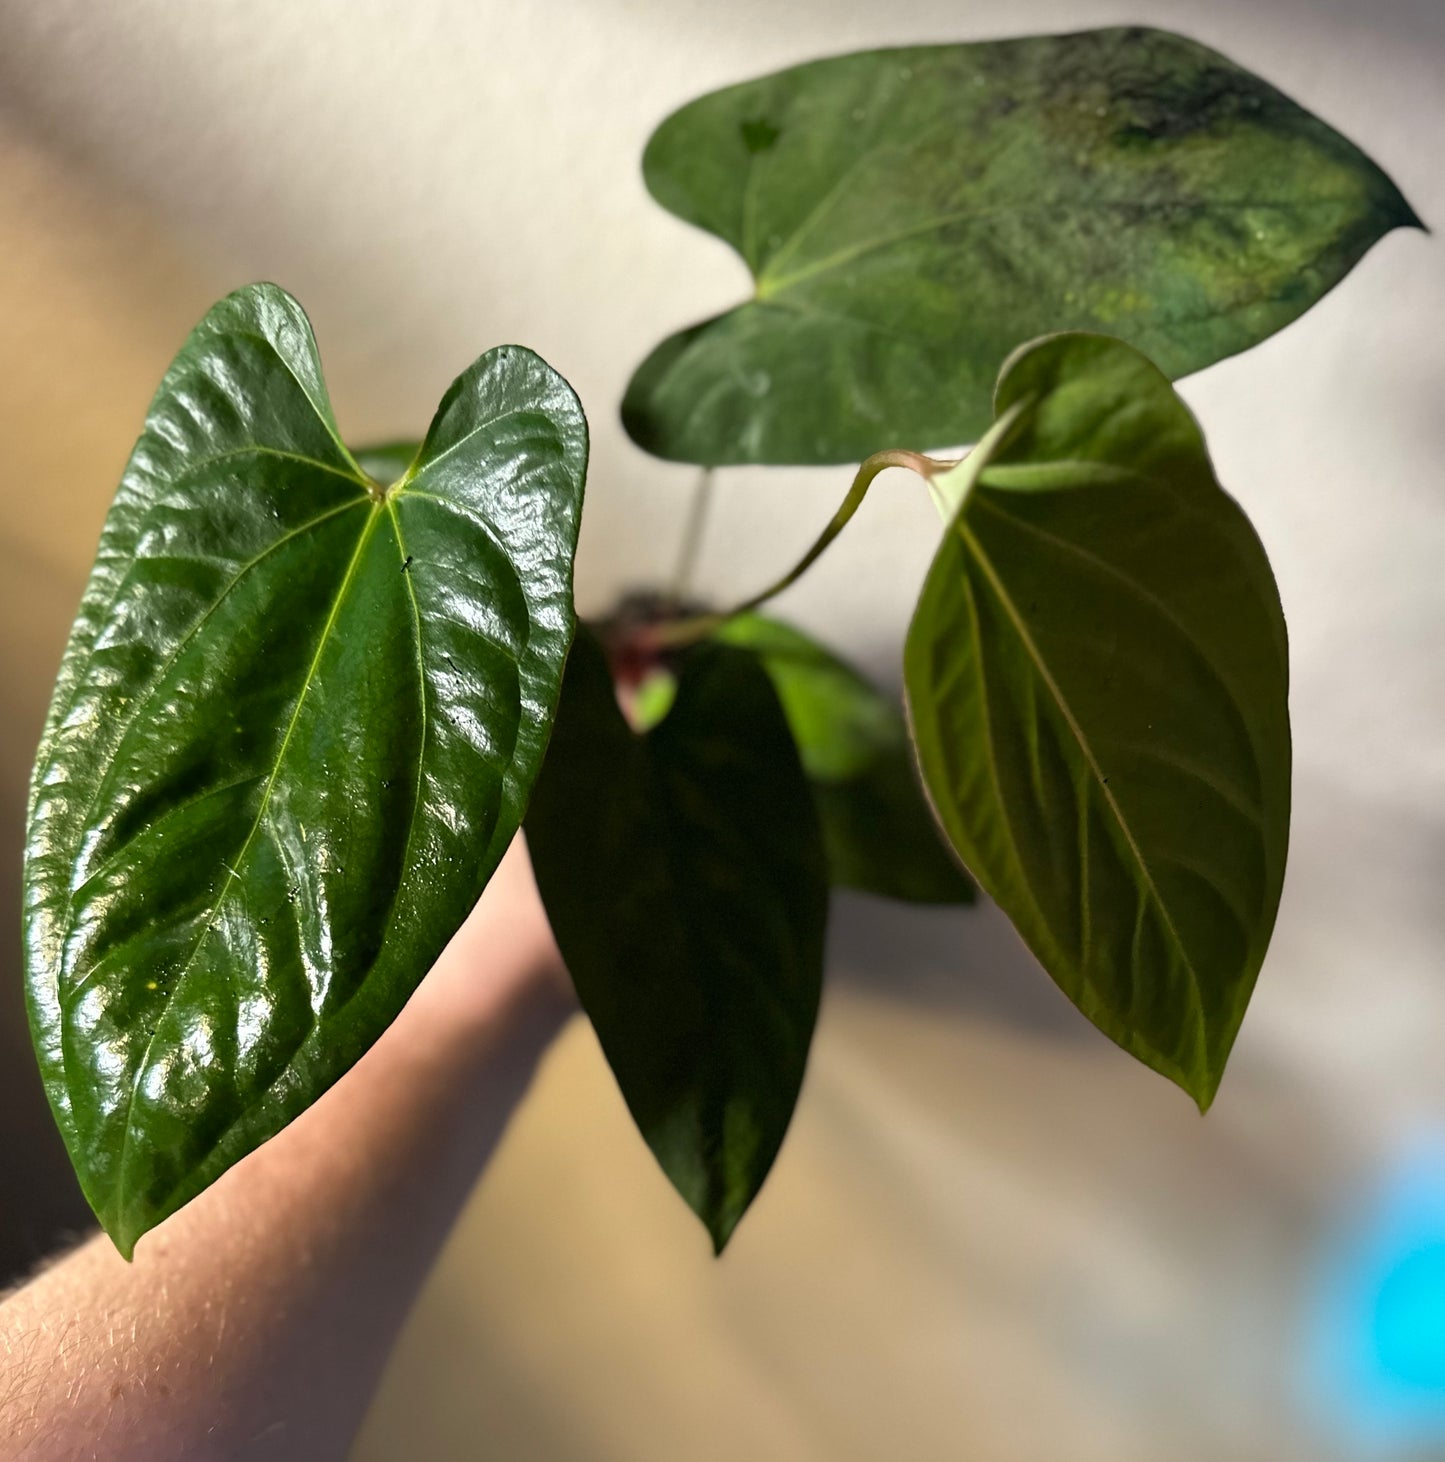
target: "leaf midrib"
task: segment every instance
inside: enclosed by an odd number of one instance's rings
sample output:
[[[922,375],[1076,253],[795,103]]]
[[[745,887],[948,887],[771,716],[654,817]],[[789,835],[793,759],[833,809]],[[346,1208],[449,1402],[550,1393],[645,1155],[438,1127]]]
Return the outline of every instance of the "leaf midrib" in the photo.
[[[1054,701],[1078,747],[1104,804],[1108,807],[1130,851],[1148,893],[1189,976],[1193,1013],[1197,1021],[1201,1060],[1208,1060],[1208,1033],[1203,1008],[1201,983],[1193,962],[1120,805],[1105,778],[1091,746],[1006,587],[984,549],[961,516],[954,524],[961,542],[982,573],[1011,624],[1034,669]]]
[[[376,505],[376,516],[385,507],[390,516],[414,617],[422,729],[418,741],[416,785],[412,811],[400,865],[403,870],[407,868],[421,802],[421,789],[424,776],[428,719],[426,694],[428,681],[425,668],[420,611],[407,567],[407,554],[393,495],[388,495],[383,504]],[[203,1165],[251,1110],[249,1106],[238,1113],[194,1164],[193,1169]],[[393,897],[383,928],[381,942],[384,946],[398,907],[401,885],[399,881],[393,891]],[[172,1188],[160,1206],[166,1209],[188,1179]],[[298,1055],[294,1054],[272,1081],[272,1088],[295,1063]]]
[[[938,231],[953,224],[1000,217],[1025,217],[1075,208],[1066,200],[1032,204],[1010,203],[993,207],[954,210],[895,231],[851,244],[780,277],[770,274],[771,263],[786,252],[793,239],[786,241],[756,278],[758,300],[771,301],[805,281],[839,269],[856,260],[917,236]],[[1168,206],[1172,209],[1192,208],[1209,212],[1244,209],[1261,210],[1308,211],[1352,201],[1347,195],[1315,195],[1298,201],[1266,199],[1181,200]],[[1139,209],[1146,206],[1139,200],[1088,198],[1088,207],[1103,212],[1121,209]]]
[[[404,579],[413,622],[417,672],[420,730],[418,736],[417,765],[411,814],[399,866],[404,877],[410,865],[411,851],[422,804],[422,792],[429,736],[428,687],[421,613],[410,571],[412,560],[407,551],[395,498],[388,497],[386,506],[401,563],[401,574]],[[401,882],[399,878],[382,928],[381,943],[385,945],[400,900]]]
[[[1031,519],[1008,514],[984,497],[978,499],[979,510],[990,514],[1017,531],[1032,535],[1087,564],[1095,573],[1118,585],[1135,600],[1171,627],[1197,656],[1237,718],[1244,743],[1250,751],[1254,784],[1262,787],[1264,779],[1256,754],[1248,717],[1234,689],[1217,667],[1208,651],[1197,635],[1160,596],[1092,550],[1050,531]],[[1264,811],[1244,789],[1234,789],[1228,799],[1247,808],[1251,820],[1263,827]],[[1137,481],[1155,481],[1139,473]],[[1225,795],[1219,785],[1211,779],[1210,784]]]
[[[706,778],[689,771],[686,753],[690,736],[677,733],[675,722],[673,732],[660,743],[654,740],[656,731],[637,738],[655,798],[656,815],[663,826],[667,861],[674,874],[679,903],[690,910],[680,921],[688,949],[696,949],[699,956],[693,963],[695,968],[717,967],[709,946],[699,946],[696,930],[707,927],[708,898],[698,905],[697,896],[701,881],[692,872],[704,865],[692,852],[709,830],[698,825],[681,811],[682,801],[674,795],[674,784],[682,782],[703,793],[710,803],[713,799]],[[752,983],[761,990],[771,1008],[782,1016],[782,1026],[791,1033],[792,1013],[772,982],[755,978]],[[703,983],[704,1002],[710,1015],[728,1011],[727,986],[709,980]],[[701,908],[704,917],[695,917],[692,910]],[[724,1058],[720,1064],[726,1070],[731,1058]]]
[[[174,978],[162,1012],[168,1013],[195,961],[237,876],[236,868],[243,863],[261,827],[298,721],[341,609],[371,537],[381,516],[381,504],[373,504],[333,601],[261,797],[256,815],[238,854],[226,864],[227,874],[185,963]],[[117,1162],[114,1211],[117,1219],[125,1214],[127,1161],[134,1137],[133,1113],[162,1024],[159,1019],[136,1067],[124,1115],[120,1155]]]

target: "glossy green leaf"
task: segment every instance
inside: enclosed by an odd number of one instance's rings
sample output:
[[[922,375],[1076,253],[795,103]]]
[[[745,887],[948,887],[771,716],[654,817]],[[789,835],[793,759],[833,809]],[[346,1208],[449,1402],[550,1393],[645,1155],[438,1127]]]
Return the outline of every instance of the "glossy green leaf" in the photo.
[[[299,1113],[352,1064],[388,1025],[470,908],[517,828],[547,742],[574,623],[570,582],[586,462],[586,422],[568,385],[532,353],[510,346],[487,353],[449,388],[410,474],[387,494],[365,476],[338,437],[307,318],[285,292],[262,284],[231,294],[204,318],[167,371],[111,509],[62,668],[33,777],[26,862],[26,961],[33,1032],[50,1100],[87,1196],[121,1251]]]
[[[1217,485],[1198,426],[1161,373],[1129,346],[1101,336],[1059,335],[1031,344],[1009,361],[998,385],[998,412],[1018,415],[942,538],[906,641],[907,699],[925,782],[952,844],[1067,995],[1105,1033],[1208,1105],[1216,1090],[1270,938],[1281,890],[1288,834],[1290,778],[1286,632],[1277,592],[1263,549],[1239,506]]]
[[[1272,87],[1204,45],[1161,31],[1132,27],[1014,40],[865,52],[803,65],[707,95],[668,117],[652,137],[643,160],[646,184],[662,206],[733,245],[755,276],[753,299],[669,338],[637,369],[623,404],[624,425],[639,445],[662,457],[707,464],[854,462],[901,440],[918,449],[976,440],[987,423],[991,381],[1017,341],[1058,329],[1100,330],[1132,342],[1175,378],[1257,343],[1307,310],[1389,229],[1419,222],[1392,182],[1355,146]]]
[[[595,640],[581,631],[569,662],[555,735],[527,817],[527,836],[537,880],[558,943],[633,1117],[669,1179],[707,1227],[718,1253],[758,1191],[783,1140],[799,1091],[819,1000],[827,903],[825,858],[806,780],[769,678],[751,655],[723,645],[704,645],[683,657],[672,709],[646,736],[633,733],[618,708],[606,660]]]
[[[754,614],[742,614],[726,622],[714,637],[756,653],[772,680],[815,795],[832,883],[888,897],[921,903],[965,903],[973,901],[973,888],[945,846],[921,790],[900,707],[852,667],[813,640],[785,624]]]

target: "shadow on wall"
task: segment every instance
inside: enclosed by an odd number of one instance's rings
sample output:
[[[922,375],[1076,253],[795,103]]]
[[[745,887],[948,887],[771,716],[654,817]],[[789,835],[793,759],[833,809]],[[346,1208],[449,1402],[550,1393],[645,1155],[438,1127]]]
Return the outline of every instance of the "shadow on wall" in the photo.
[[[0,718],[0,884],[7,892],[0,900],[0,1151],[0,1284],[6,1284],[91,1221],[49,1114],[30,1049],[22,998],[19,915],[20,866],[26,787],[55,672],[111,494],[154,387],[177,343],[210,301],[213,287],[126,208],[76,180],[56,157],[37,147],[0,114],[0,258],[0,317],[5,320],[7,349],[0,371],[0,436],[6,444],[8,490],[0,498],[0,684],[5,685],[4,714]]]
[[[1091,1042],[1100,1039],[1052,983],[1002,913],[983,896],[974,907],[938,908],[897,904],[860,895],[837,895],[829,931],[829,977],[883,996],[934,1009],[976,1017],[1046,1037]]]
[[[6,954],[0,961],[0,1138],[6,1157],[0,1168],[0,1286],[8,1285],[72,1235],[78,1235],[90,1224],[89,1210],[81,1197],[42,1094],[28,1037],[20,981],[18,898],[11,897],[0,904],[0,939]],[[7,890],[18,890],[23,800],[8,795],[0,807],[0,879]]]

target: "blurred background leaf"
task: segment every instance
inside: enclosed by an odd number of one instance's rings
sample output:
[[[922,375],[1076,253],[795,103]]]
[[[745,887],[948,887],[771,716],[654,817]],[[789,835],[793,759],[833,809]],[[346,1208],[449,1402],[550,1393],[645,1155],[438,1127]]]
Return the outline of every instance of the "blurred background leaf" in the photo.
[[[657,127],[643,159],[647,187],[662,205],[735,247],[756,279],[753,299],[668,338],[637,369],[623,403],[623,423],[640,446],[663,457],[708,464],[852,462],[892,445],[917,450],[976,440],[989,421],[989,393],[1004,356],[1019,342],[1058,328],[1104,331],[1131,341],[1174,378],[1256,344],[1310,308],[1386,231],[1419,222],[1391,180],[1345,138],[1259,77],[1199,43],[1158,30],[1124,27],[1053,36],[868,52],[816,61],[712,93],[685,106]]]
[[[638,736],[622,717],[604,651],[584,628],[572,650],[551,745],[525,824],[537,882],[562,955],[639,1129],[674,1186],[703,1222],[720,1254],[774,1164],[800,1090],[820,997],[828,900],[824,851],[806,780],[770,679],[752,657],[730,646],[703,644],[682,656],[673,705],[657,726]]]
[[[941,904],[973,902],[973,887],[946,847],[923,796],[899,703],[881,694],[862,674],[814,640],[780,621],[749,613],[729,620],[714,637],[755,653],[774,683],[815,796],[832,883],[904,901]]]

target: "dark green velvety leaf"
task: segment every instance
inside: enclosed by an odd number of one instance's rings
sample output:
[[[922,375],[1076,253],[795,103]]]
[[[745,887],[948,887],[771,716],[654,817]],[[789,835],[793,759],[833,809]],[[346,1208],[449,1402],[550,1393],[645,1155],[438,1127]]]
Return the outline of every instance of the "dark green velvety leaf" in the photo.
[[[670,1180],[707,1227],[718,1253],[757,1193],[779,1149],[800,1089],[819,1000],[827,903],[825,858],[806,780],[771,682],[751,654],[713,643],[689,652],[680,664],[675,701],[665,718],[643,737],[632,732],[618,708],[606,659],[595,640],[581,631],[569,661],[555,735],[525,824],[533,865],[558,944],[634,1119]]]
[[[716,638],[756,653],[772,680],[814,792],[832,883],[892,898],[922,903],[965,903],[973,901],[973,887],[946,848],[922,793],[900,708],[849,665],[794,628],[759,615],[745,613],[730,620],[717,631]]]
[[[87,1196],[121,1251],[285,1124],[341,1075],[386,1028],[474,902],[517,827],[545,749],[573,627],[571,573],[586,462],[586,422],[567,384],[527,350],[492,350],[451,386],[406,480],[383,495],[338,440],[309,323],[293,298],[265,284],[234,293],[206,315],[167,371],[111,509],[62,668],[33,777],[27,848],[25,945],[32,1028],[51,1102]]]
[[[853,462],[901,440],[918,449],[976,440],[988,421],[991,381],[1017,341],[1058,329],[1100,330],[1132,342],[1175,378],[1257,343],[1308,309],[1388,230],[1419,222],[1391,181],[1352,144],[1275,89],[1211,49],[1168,32],[1132,27],[1015,40],[876,51],[817,61],[707,95],[675,112],[653,135],[643,160],[647,186],[662,206],[733,245],[755,276],[752,300],[669,338],[637,370],[623,402],[623,422],[638,444],[662,457],[708,464]]]
[[[939,547],[909,631],[904,665],[908,703],[925,783],[955,848],[1068,996],[1100,1029],[1207,1105],[1214,1095],[1268,944],[1280,896],[1288,834],[1290,778],[1286,629],[1266,554],[1241,510],[1216,482],[1198,426],[1161,373],[1129,346],[1100,336],[1062,335],[1036,342],[1012,358],[999,381],[998,409],[1018,419],[976,481]]]

